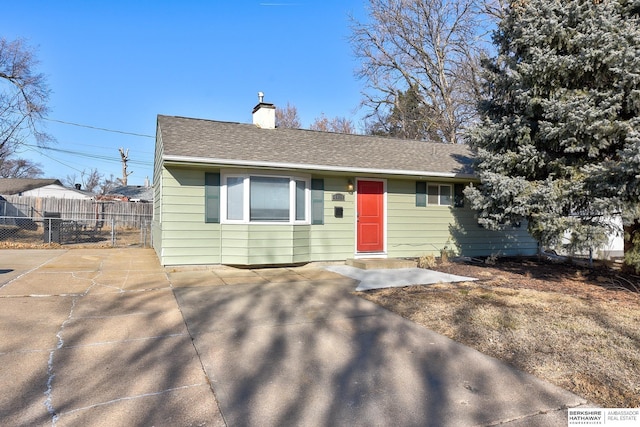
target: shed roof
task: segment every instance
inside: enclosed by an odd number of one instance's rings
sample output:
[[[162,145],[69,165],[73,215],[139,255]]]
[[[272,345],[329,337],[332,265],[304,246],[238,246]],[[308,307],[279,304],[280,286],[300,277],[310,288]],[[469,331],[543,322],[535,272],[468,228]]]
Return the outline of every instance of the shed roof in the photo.
[[[21,178],[0,178],[0,194],[8,195],[12,195],[43,187],[50,185],[56,185],[63,186],[61,182],[57,179],[43,179]]]
[[[126,186],[119,186],[112,189],[108,194],[113,195],[120,195],[128,197],[130,199],[139,199],[148,201],[153,200],[153,188],[146,186],[139,186],[130,185]]]
[[[287,128],[261,129],[252,124],[246,124],[171,116],[158,115],[158,134],[163,144],[163,160],[173,162],[188,162],[263,167],[297,168],[301,169],[432,176],[469,177],[473,175],[471,166],[473,154],[468,146],[371,136],[346,134]]]

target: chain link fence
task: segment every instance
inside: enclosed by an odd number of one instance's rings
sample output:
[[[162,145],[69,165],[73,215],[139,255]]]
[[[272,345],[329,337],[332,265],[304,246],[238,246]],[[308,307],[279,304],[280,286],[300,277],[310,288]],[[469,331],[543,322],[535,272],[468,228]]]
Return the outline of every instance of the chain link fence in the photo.
[[[109,209],[109,205],[102,203],[93,203],[89,212],[85,211],[51,212],[47,211],[39,212],[33,206],[0,200],[0,247],[19,247],[24,248],[50,246],[123,246],[151,247],[151,225],[152,215],[143,211],[138,213],[126,213],[118,212],[114,209]]]

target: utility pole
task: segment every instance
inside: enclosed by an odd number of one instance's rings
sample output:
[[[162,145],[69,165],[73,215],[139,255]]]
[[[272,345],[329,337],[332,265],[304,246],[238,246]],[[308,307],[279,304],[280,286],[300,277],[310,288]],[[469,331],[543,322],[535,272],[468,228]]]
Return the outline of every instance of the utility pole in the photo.
[[[128,150],[127,148],[126,153],[123,148],[119,148],[120,156],[121,154],[122,168],[122,178],[120,179],[119,180],[123,186],[127,186],[127,184],[128,176],[134,172],[127,172],[127,165],[129,149]]]

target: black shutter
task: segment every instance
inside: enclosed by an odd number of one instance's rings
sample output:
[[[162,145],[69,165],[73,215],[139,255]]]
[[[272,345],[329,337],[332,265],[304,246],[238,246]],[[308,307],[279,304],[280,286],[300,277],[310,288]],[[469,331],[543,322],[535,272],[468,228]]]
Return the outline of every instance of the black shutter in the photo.
[[[324,179],[311,179],[311,224],[316,225],[320,225],[324,224]]]
[[[454,187],[454,207],[459,208],[465,207],[464,206],[464,192],[465,185],[463,184],[455,184]]]
[[[205,223],[220,223],[220,173],[205,173]]]
[[[417,183],[416,181],[416,207],[426,207],[427,201],[427,183],[418,181]]]

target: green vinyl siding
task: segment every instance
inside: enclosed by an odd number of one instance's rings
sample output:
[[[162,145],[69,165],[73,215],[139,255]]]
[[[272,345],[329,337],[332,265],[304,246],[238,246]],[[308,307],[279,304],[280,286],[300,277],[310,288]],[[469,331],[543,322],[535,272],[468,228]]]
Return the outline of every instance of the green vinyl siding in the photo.
[[[190,264],[215,264],[220,263],[220,224],[205,223],[205,171],[185,168],[168,168],[164,167],[161,175],[162,197],[161,212],[162,220],[162,240],[160,253],[161,263],[165,265]],[[214,170],[206,172],[218,172]]]
[[[342,260],[354,257],[355,241],[355,193],[351,194],[346,191],[348,179],[344,177],[324,177],[323,207],[324,217],[324,223],[320,225],[312,225],[310,232],[310,259],[316,261]],[[335,218],[334,207],[343,207],[343,218]],[[345,201],[332,201],[332,194],[343,194]]]
[[[206,221],[206,195],[205,174],[217,174],[221,170],[214,168],[163,167],[155,186],[161,189],[161,201],[155,205],[154,218],[153,233],[154,245],[163,265],[200,264],[260,265],[269,264],[289,264],[313,261],[338,261],[354,257],[356,237],[355,232],[355,217],[356,193],[347,192],[347,183],[352,177],[314,175],[311,182],[323,182],[323,191],[316,193],[316,207],[321,206],[322,215],[314,217],[313,224],[252,224],[214,223]],[[474,256],[498,253],[503,255],[534,254],[537,248],[536,242],[528,236],[525,227],[497,232],[478,227],[473,211],[466,207],[442,206],[416,206],[416,181],[408,179],[388,179],[386,200],[387,226],[387,256],[392,257],[416,257],[426,254],[439,254],[444,247],[458,254]],[[429,184],[454,186],[455,182],[428,180]],[[341,207],[344,215],[339,219],[335,215],[335,207]]]
[[[439,255],[443,249],[465,256],[479,256],[497,253],[504,255],[531,255],[537,252],[537,243],[527,234],[526,227],[497,231],[488,230],[478,227],[474,212],[468,208],[457,208],[453,206],[416,206],[415,181],[389,180],[387,184],[387,253],[389,257],[414,257],[427,254]],[[445,185],[449,183],[433,182],[433,185]]]
[[[152,243],[154,249],[158,257],[161,258],[162,246],[162,219],[161,215],[162,207],[162,178],[164,169],[162,163],[162,159],[164,152],[164,148],[162,140],[162,133],[158,127],[156,130],[156,140],[154,156],[154,164],[152,184],[153,186],[153,215],[151,227]]]
[[[241,225],[233,224],[223,224],[222,240],[223,252],[222,262],[226,264],[288,264],[309,261],[304,252],[308,251],[309,243],[308,238],[305,238],[305,230],[309,229],[309,225],[261,225],[245,224]],[[301,260],[300,254],[296,252],[300,247],[304,247]]]
[[[293,253],[292,255],[294,263],[302,262],[306,262],[310,260],[310,226],[301,227],[296,225],[293,229],[292,237],[293,245]]]
[[[163,193],[162,214],[163,220],[157,234],[162,243],[159,251],[162,265],[195,264],[237,264],[241,265],[260,264],[288,264],[309,261],[310,244],[309,239],[309,225],[275,224],[223,224],[206,222],[205,204],[206,198],[205,173],[218,173],[218,170],[202,170],[186,168],[171,167],[163,169],[162,177]]]

